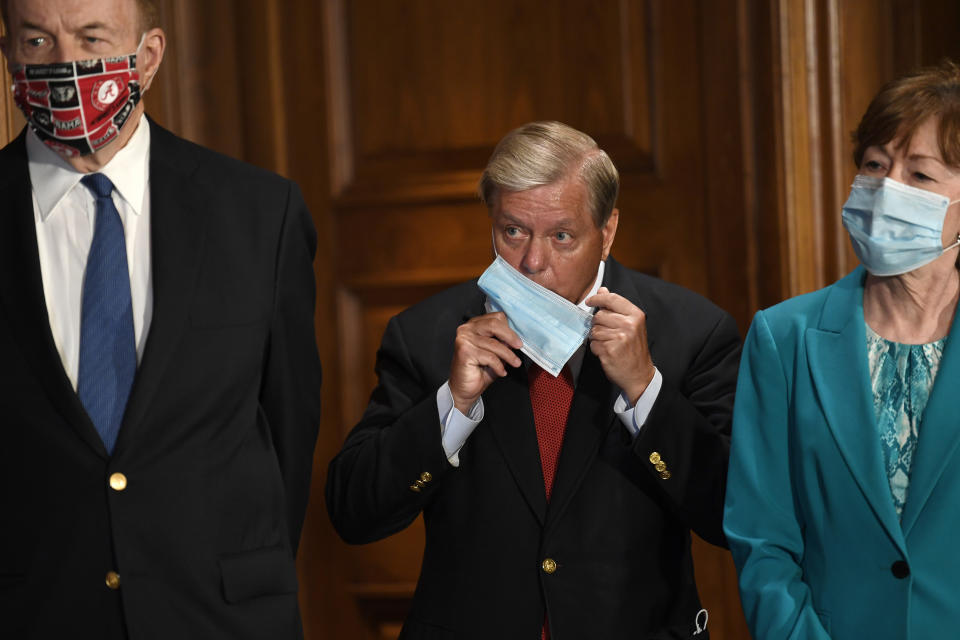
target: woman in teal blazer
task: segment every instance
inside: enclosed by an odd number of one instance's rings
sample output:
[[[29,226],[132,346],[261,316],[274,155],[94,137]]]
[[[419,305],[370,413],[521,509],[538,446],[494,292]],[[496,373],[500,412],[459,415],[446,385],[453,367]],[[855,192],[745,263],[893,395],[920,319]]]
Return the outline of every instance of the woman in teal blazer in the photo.
[[[862,265],[835,284],[757,313],[745,342],[736,399],[724,527],[738,570],[742,604],[755,640],[880,638],[922,640],[960,637],[960,338],[954,321],[960,289],[957,265],[960,218],[960,69],[950,62],[893,81],[877,94],[855,133],[857,174],[842,217]]]

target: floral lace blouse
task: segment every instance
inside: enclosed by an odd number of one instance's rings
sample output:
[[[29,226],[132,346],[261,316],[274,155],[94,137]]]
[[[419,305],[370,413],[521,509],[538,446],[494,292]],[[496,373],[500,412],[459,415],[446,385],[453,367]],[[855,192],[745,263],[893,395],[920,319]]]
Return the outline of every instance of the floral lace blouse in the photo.
[[[919,428],[940,363],[946,338],[927,344],[914,345],[891,342],[879,336],[867,325],[866,330],[867,350],[874,404],[886,471],[896,512],[900,518],[906,502],[911,469],[918,442]]]

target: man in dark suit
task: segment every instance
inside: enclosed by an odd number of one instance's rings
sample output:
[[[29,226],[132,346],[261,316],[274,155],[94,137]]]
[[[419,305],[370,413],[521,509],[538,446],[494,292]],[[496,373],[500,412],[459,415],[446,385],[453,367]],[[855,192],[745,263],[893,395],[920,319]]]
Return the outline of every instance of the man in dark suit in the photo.
[[[377,359],[378,384],[363,417],[328,468],[328,513],[341,536],[350,543],[372,542],[403,529],[422,512],[427,535],[422,571],[401,638],[584,639],[704,637],[705,617],[696,591],[690,548],[690,529],[714,544],[724,544],[721,521],[731,413],[740,343],[734,320],[698,294],[627,269],[608,256],[618,225],[618,175],[609,158],[588,136],[559,123],[531,123],[508,134],[497,146],[481,181],[480,192],[489,209],[496,253],[526,278],[595,313],[589,335],[556,379],[517,349],[535,353],[507,323],[511,312],[495,312],[476,281],[460,284],[405,311],[389,321]]]
[[[319,414],[320,370],[313,327],[315,230],[297,187],[288,181],[181,140],[145,118],[139,94],[149,88],[163,55],[165,42],[153,0],[0,0],[7,35],[1,45],[15,82],[15,97],[31,125],[0,154],[0,451],[0,638],[291,639],[302,637],[294,560],[306,506]]]

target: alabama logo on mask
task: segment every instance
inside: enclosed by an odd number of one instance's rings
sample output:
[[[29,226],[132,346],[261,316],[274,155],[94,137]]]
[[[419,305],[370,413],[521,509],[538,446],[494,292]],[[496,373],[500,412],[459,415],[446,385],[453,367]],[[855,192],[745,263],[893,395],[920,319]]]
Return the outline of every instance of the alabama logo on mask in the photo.
[[[48,146],[62,155],[70,157],[94,153],[113,141],[139,101],[141,94],[135,54],[125,56],[50,64],[22,65],[14,69],[13,84],[14,99],[34,132]]]

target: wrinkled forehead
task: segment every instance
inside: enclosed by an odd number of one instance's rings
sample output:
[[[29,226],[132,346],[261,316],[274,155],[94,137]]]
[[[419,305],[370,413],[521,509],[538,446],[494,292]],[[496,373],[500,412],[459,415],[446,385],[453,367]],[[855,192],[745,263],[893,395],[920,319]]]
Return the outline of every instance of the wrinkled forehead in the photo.
[[[581,180],[573,179],[563,179],[544,185],[523,190],[514,191],[502,189],[497,192],[493,211],[502,215],[531,222],[537,220],[552,221],[562,218],[590,218],[589,202],[586,190]]]
[[[95,27],[101,27],[136,38],[140,30],[141,17],[138,0],[0,0],[5,10],[5,20],[7,31],[12,34],[22,28],[35,28],[54,33],[62,31],[76,32]]]
[[[896,132],[890,140],[873,145],[886,153],[895,152],[906,157],[917,156],[925,156],[944,162],[939,138],[940,134],[940,118],[938,113],[919,118],[911,118],[905,119],[900,122]]]

